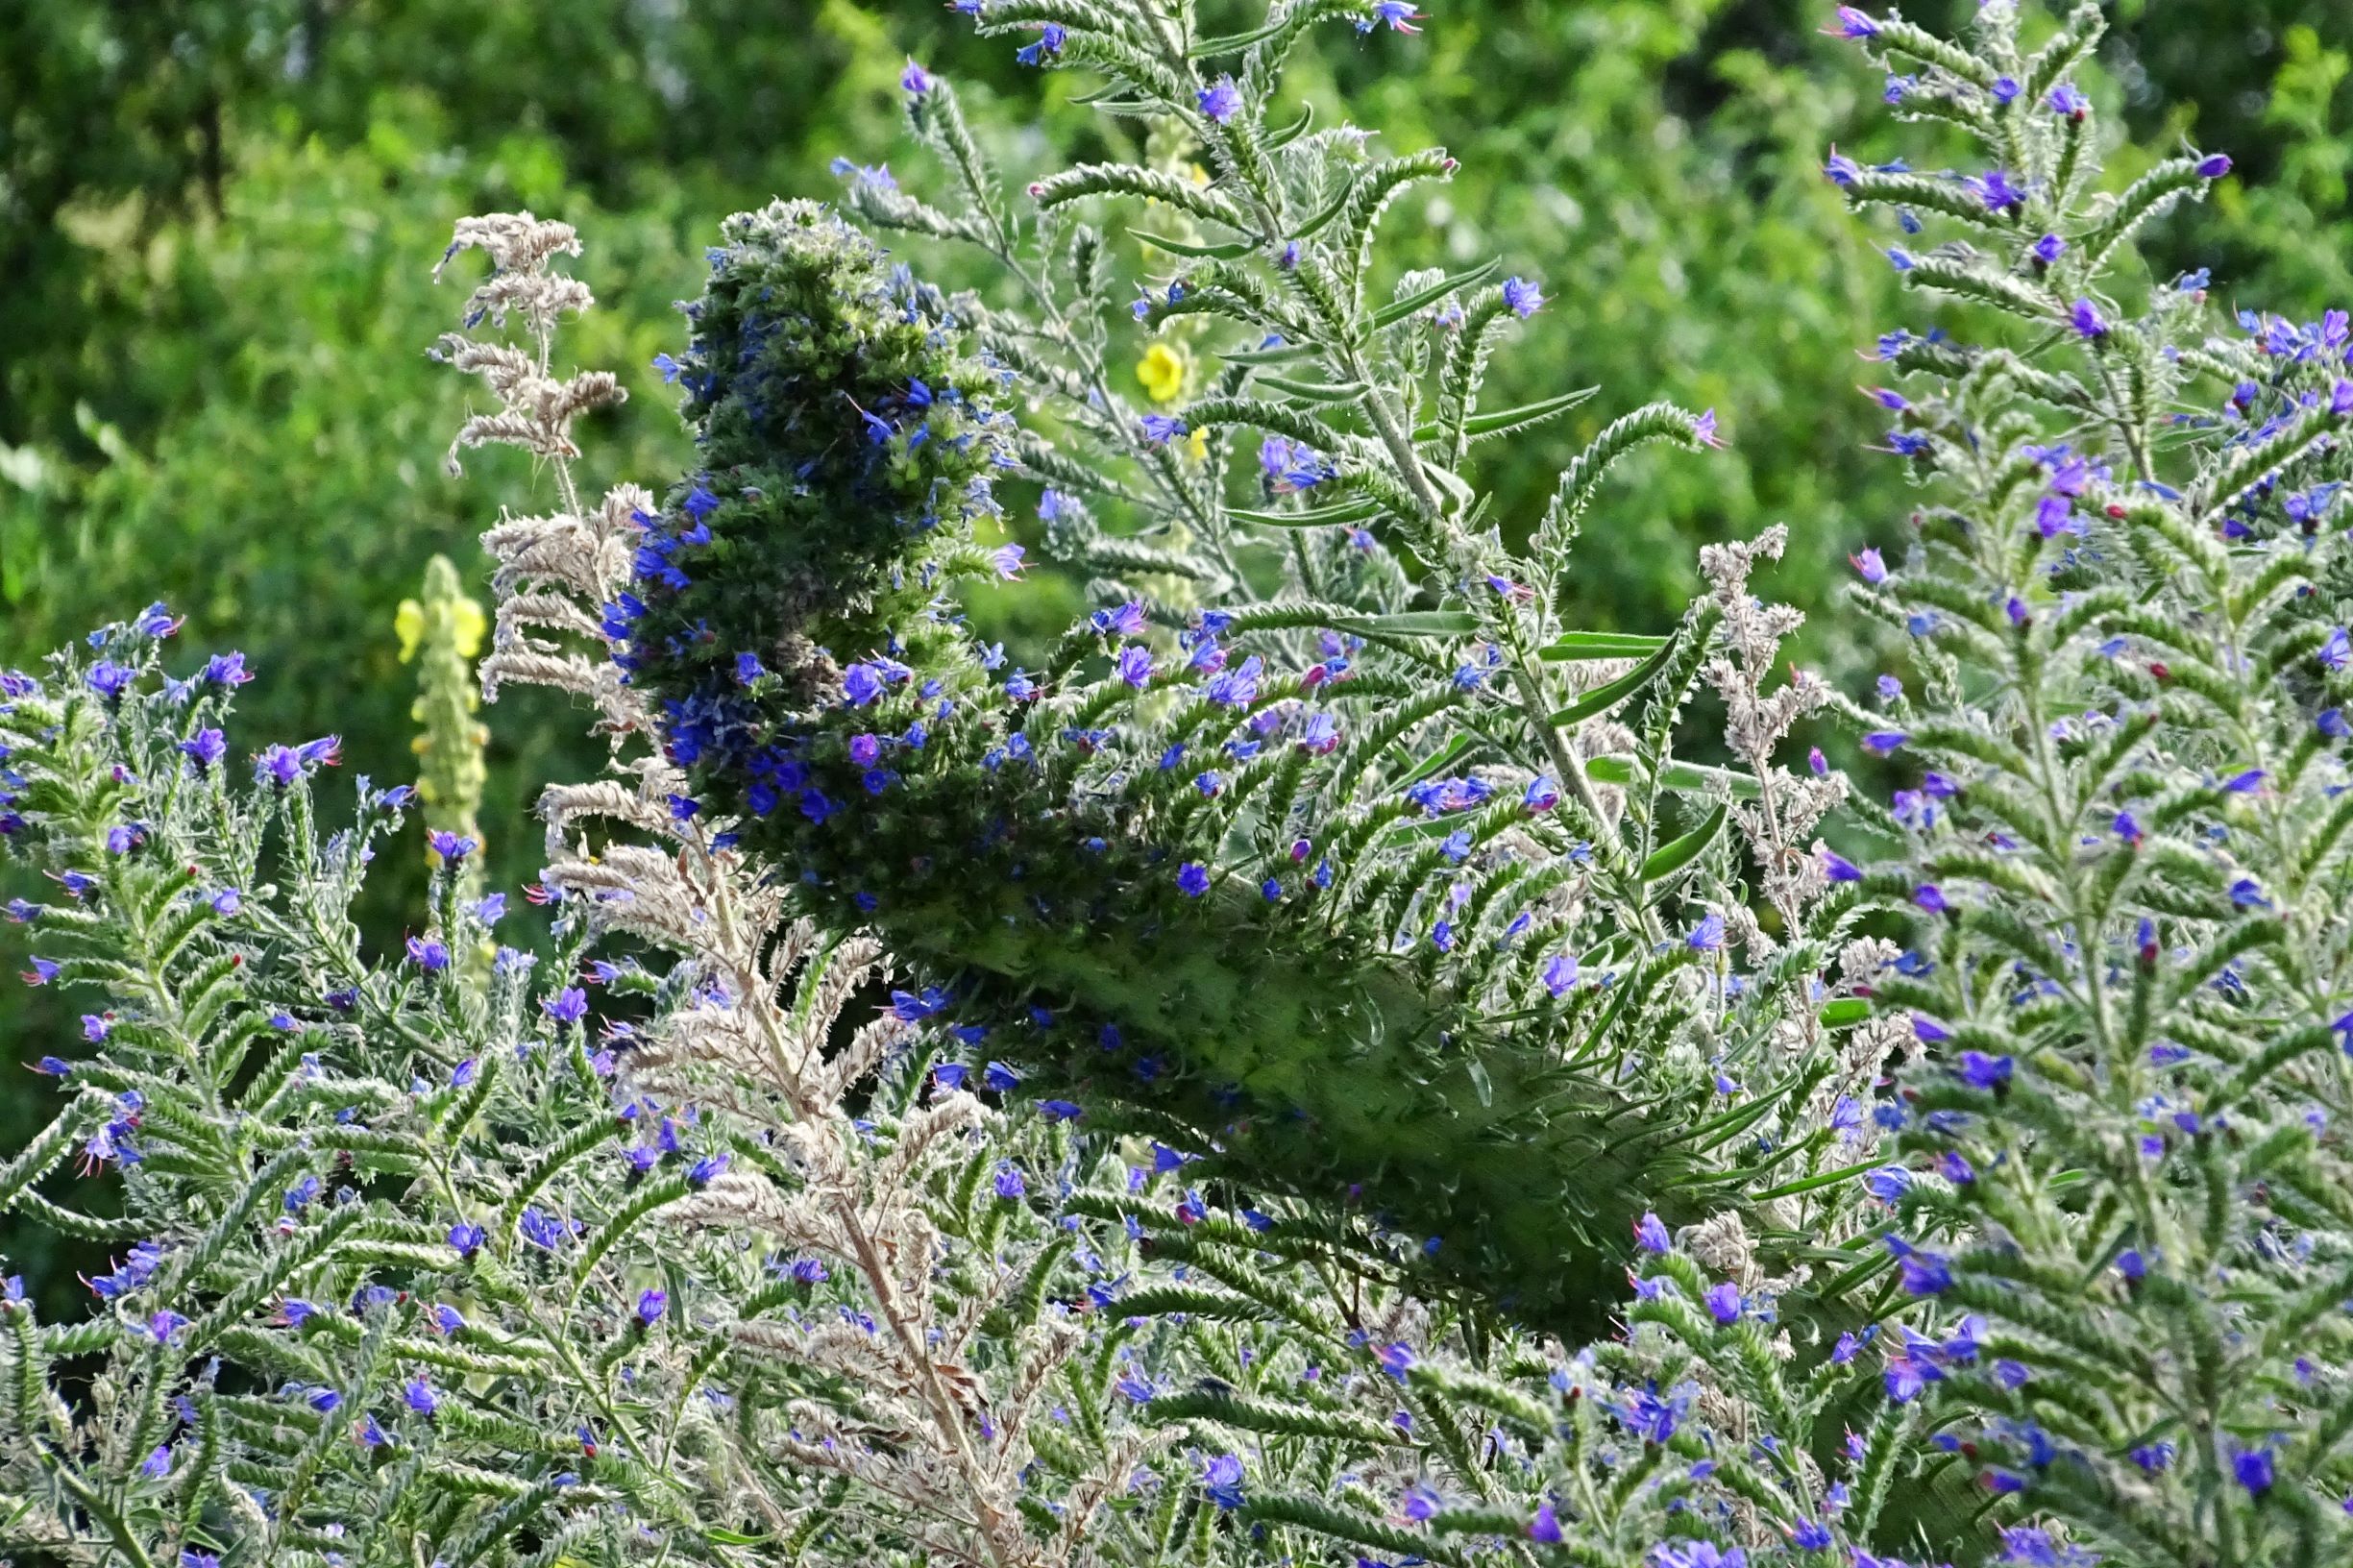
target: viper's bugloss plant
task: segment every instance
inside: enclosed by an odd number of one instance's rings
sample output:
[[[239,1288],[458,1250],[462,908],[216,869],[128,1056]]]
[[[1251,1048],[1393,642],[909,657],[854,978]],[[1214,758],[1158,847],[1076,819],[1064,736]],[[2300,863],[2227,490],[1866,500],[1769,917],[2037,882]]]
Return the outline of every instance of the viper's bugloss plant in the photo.
[[[465,220],[453,244],[491,262],[439,353],[496,399],[459,433],[542,458],[557,506],[491,528],[497,630],[480,677],[573,692],[614,746],[605,775],[547,790],[546,927],[467,881],[478,848],[441,825],[429,905],[379,952],[349,912],[411,794],[361,784],[349,826],[323,826],[316,780],[337,745],[233,745],[237,655],[177,660],[161,605],[0,685],[0,832],[60,889],[8,912],[34,934],[32,983],[82,988],[83,1039],[37,1063],[65,1096],[57,1121],[0,1169],[0,1209],[120,1250],[79,1323],[0,1299],[0,1540],[73,1562],[374,1564],[944,1559],[992,1568],[1300,1560],[1742,1568],[1753,1563],[2323,1564],[2344,1556],[2347,1012],[2345,427],[2353,418],[2344,318],[2213,331],[2205,281],[2140,277],[2134,231],[2228,168],[2192,153],[2107,191],[2091,106],[2071,81],[2100,22],[1983,6],[1965,42],[1843,7],[1831,26],[1884,60],[1899,110],[1983,143],[1982,165],[1935,177],[1829,157],[1828,178],[1906,229],[1896,264],[1967,316],[1879,339],[1891,451],[1924,487],[1911,549],[1858,551],[1856,606],[1903,656],[1868,707],[1777,663],[1797,618],[1755,591],[1786,531],[1703,551],[1704,596],[1661,636],[1596,635],[1560,622],[1578,530],[1629,450],[1719,440],[1712,416],[1636,407],[1568,463],[1545,517],[1491,517],[1469,459],[1483,437],[1532,440],[1587,392],[1483,410],[1483,369],[1547,290],[1529,271],[1385,277],[1376,231],[1393,199],[1452,166],[1282,106],[1282,57],[1319,23],[1409,47],[1417,12],[1305,0],[1212,38],[1185,5],[977,0],[958,8],[1151,130],[1142,158],[999,184],[944,78],[908,63],[909,118],[954,190],[942,206],[849,166],[854,219],[981,251],[993,283],[950,297],[893,262],[851,216],[792,201],[727,221],[674,357],[696,462],[663,489],[576,493],[575,422],[623,395],[612,375],[557,368],[557,327],[589,305],[571,229],[518,213]],[[960,585],[1021,576],[1001,508],[1020,495],[1099,605],[1027,671],[971,633]],[[1808,740],[1841,723],[1903,782],[1890,806],[1858,798]]]
[[[1353,7],[1283,8],[1246,35],[1199,37],[1189,8],[980,7],[983,31],[1030,37],[1042,63],[1100,72],[1118,110],[1158,124],[1159,162],[1081,166],[1008,189],[984,160],[946,80],[909,70],[910,121],[955,184],[952,212],[853,168],[849,205],[876,225],[973,244],[993,257],[1010,292],[1001,306],[929,289],[837,215],[804,202],[729,220],[683,355],[661,361],[698,435],[697,466],[637,521],[631,582],[601,608],[617,665],[656,702],[667,754],[694,782],[674,810],[716,817],[826,922],[871,929],[922,972],[922,1013],[959,1040],[975,1073],[993,1062],[1106,1128],[1161,1136],[1246,1185],[1364,1214],[1417,1269],[1534,1321],[1598,1326],[1643,1211],[1696,1217],[1737,1177],[1703,1170],[1708,1152],[1754,1136],[1837,1071],[1814,981],[1844,941],[1850,898],[1826,900],[1802,840],[1841,785],[1783,769],[1774,753],[1819,689],[1770,690],[1773,646],[1796,620],[1747,605],[1745,552],[1717,564],[1718,589],[1672,637],[1585,636],[1558,619],[1575,531],[1612,460],[1645,442],[1711,445],[1715,421],[1658,404],[1623,416],[1563,472],[1554,506],[1517,549],[1465,473],[1475,442],[1538,430],[1588,392],[1502,410],[1479,403],[1486,359],[1543,301],[1540,284],[1489,262],[1451,277],[1380,275],[1377,226],[1399,195],[1454,168],[1440,151],[1376,157],[1367,134],[1280,107],[1281,62],[1308,26],[1363,16]],[[1023,547],[982,543],[1002,478],[1032,481],[1055,549],[1092,577],[1102,602],[1033,670],[1009,668],[962,623],[955,582],[1020,575]],[[1695,768],[1674,754],[1675,722],[1702,683],[1741,712],[1737,770]],[[1142,344],[1143,406],[1121,396],[1110,368],[1121,335]],[[1752,852],[1777,932],[1749,918],[1740,845]],[[1767,1166],[1804,1168],[1796,1139],[1773,1139]],[[1141,270],[1132,306],[1113,280]]]
[[[1900,851],[1861,884],[1922,911],[1921,961],[1876,989],[1933,1051],[1907,1082],[1903,1146],[1935,1175],[1889,1186],[1904,1288],[1963,1315],[1978,1350],[1967,1364],[1890,1365],[1891,1390],[1928,1397],[1989,1487],[2065,1526],[2079,1553],[2137,1563],[2328,1562],[2346,1554],[2346,1248],[2347,843],[2343,480],[2353,404],[2342,312],[2307,326],[2242,311],[2235,333],[2216,318],[2206,276],[2149,278],[2135,265],[2135,231],[2228,172],[2229,158],[2185,151],[2114,192],[2097,185],[2099,125],[2069,76],[2099,37],[2100,12],[2086,4],[2030,37],[2011,7],[1984,7],[1966,47],[1858,12],[1847,28],[1902,82],[1901,111],[1970,135],[1983,166],[1933,176],[1831,159],[1828,173],[1858,206],[1918,214],[1908,282],[1981,307],[1984,337],[1898,332],[1882,340],[1891,450],[1924,485],[1915,542],[1900,564],[1864,554],[1856,605],[1900,637],[1908,674],[1851,720],[1907,780],[1880,823]]]

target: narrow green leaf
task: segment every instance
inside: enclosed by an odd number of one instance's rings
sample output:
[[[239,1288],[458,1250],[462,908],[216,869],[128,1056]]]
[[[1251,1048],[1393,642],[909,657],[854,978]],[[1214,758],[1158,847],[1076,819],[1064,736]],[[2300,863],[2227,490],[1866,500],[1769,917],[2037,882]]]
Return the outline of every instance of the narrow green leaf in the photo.
[[[1176,256],[1206,258],[1234,259],[1249,255],[1253,247],[1246,241],[1213,243],[1184,240],[1147,231],[1131,228],[1128,232],[1137,240]]]
[[[1659,650],[1669,641],[1666,637],[1654,635],[1570,630],[1538,650],[1538,657],[1547,662],[1574,662],[1589,660],[1646,657]]]
[[[1467,735],[1458,735],[1444,747],[1428,757],[1390,786],[1393,791],[1401,792],[1448,769],[1475,747],[1476,743]]]
[[[1818,1020],[1826,1027],[1834,1028],[1845,1027],[1864,1021],[1872,1015],[1873,1005],[1867,998],[1840,998],[1826,1004],[1818,1012]]]
[[[1586,693],[1575,701],[1550,716],[1550,723],[1556,727],[1571,725],[1607,711],[1638,692],[1660,673],[1672,653],[1672,642],[1660,647],[1633,670]]]
[[[1662,787],[1679,793],[1712,794],[1725,790],[1737,798],[1753,799],[1760,795],[1756,779],[1741,772],[1674,762],[1661,771],[1657,780]],[[1585,766],[1587,777],[1597,782],[1623,787],[1631,786],[1638,780],[1632,758],[1622,754],[1589,758]]]
[[[1385,328],[1410,316],[1416,311],[1458,290],[1479,283],[1497,271],[1500,264],[1494,257],[1479,266],[1437,282],[1380,308],[1372,318],[1375,329]]]
[[[1589,387],[1507,409],[1475,416],[1465,422],[1462,432],[1467,436],[1478,437],[1507,433],[1538,424],[1575,407],[1594,396],[1599,388]],[[1418,427],[1413,433],[1416,441],[1434,439],[1437,432],[1435,422]]]
[[[1278,151],[1294,140],[1308,130],[1315,116],[1313,103],[1303,104],[1299,117],[1288,126],[1269,135],[1262,144],[1267,152]]]
[[[1407,611],[1376,616],[1337,616],[1329,618],[1333,629],[1372,637],[1455,638],[1478,631],[1480,621],[1468,610]]]
[[[1724,826],[1728,815],[1728,807],[1720,802],[1699,827],[1656,850],[1642,864],[1641,876],[1645,882],[1654,882],[1666,879],[1685,868],[1703,851]]]
[[[1205,59],[1237,53],[1276,34],[1286,25],[1286,18],[1280,17],[1274,21],[1245,32],[1199,39],[1186,53],[1190,59]]]
[[[1278,376],[1264,375],[1259,378],[1255,385],[1305,401],[1320,403],[1344,403],[1356,401],[1363,396],[1365,389],[1363,382],[1326,383],[1303,381]]]
[[[1304,343],[1287,342],[1275,345],[1244,350],[1221,351],[1218,356],[1231,364],[1257,366],[1289,361],[1313,354],[1313,345]]]
[[[1271,527],[1296,528],[1358,523],[1378,515],[1381,509],[1377,503],[1353,502],[1295,512],[1288,512],[1238,508],[1229,508],[1226,515],[1233,520]]]

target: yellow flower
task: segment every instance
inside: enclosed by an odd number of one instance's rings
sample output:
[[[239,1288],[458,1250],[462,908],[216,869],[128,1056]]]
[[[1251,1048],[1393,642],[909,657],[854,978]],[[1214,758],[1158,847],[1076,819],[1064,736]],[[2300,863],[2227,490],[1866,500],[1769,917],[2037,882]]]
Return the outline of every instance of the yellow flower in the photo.
[[[1187,374],[1187,357],[1166,343],[1156,341],[1149,346],[1137,368],[1137,378],[1154,403],[1167,404],[1181,397]]]
[[[425,628],[425,611],[417,600],[409,599],[402,601],[396,612],[393,625],[400,646],[399,659],[404,663],[409,662],[414,656],[421,642]]]
[[[1186,444],[1186,453],[1194,463],[1206,462],[1208,454],[1208,447],[1205,429],[1195,429],[1190,431]]]
[[[478,653],[487,628],[486,617],[480,604],[467,597],[455,600],[452,608],[454,649],[461,657],[471,659]]]

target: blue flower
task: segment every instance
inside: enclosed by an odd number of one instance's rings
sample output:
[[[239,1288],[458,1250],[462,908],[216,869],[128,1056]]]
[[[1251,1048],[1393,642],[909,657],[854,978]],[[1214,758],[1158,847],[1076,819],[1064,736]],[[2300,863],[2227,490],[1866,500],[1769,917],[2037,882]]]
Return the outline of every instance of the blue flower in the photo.
[[[1900,1283],[1906,1293],[1916,1296],[1938,1295],[1950,1288],[1953,1282],[1949,1262],[1940,1255],[1918,1248],[1892,1235],[1884,1238],[1888,1250],[1898,1261]]]
[[[1178,889],[1188,897],[1199,897],[1206,894],[1211,884],[1210,874],[1202,864],[1195,862],[1186,862],[1180,868],[1177,877]]]
[[[2233,1479],[2253,1497],[2261,1499],[2274,1484],[2274,1460],[2267,1447],[2241,1450],[2232,1458]]]
[[[1010,1091],[1021,1082],[1020,1075],[1001,1062],[992,1061],[987,1064],[983,1077],[984,1087],[990,1091],[1001,1093]]]
[[[1060,1121],[1075,1120],[1083,1115],[1083,1108],[1073,1102],[1058,1099],[1042,1099],[1037,1102],[1040,1110],[1049,1120]]]
[[[667,1309],[668,1297],[666,1292],[658,1288],[649,1288],[640,1293],[636,1307],[636,1316],[641,1323],[649,1327],[661,1318]]]
[[[1742,1293],[1736,1284],[1727,1280],[1712,1286],[1703,1294],[1703,1302],[1717,1324],[1728,1326],[1739,1320],[1745,1308]]]
[[[1201,112],[1213,121],[1221,124],[1228,123],[1243,105],[1241,95],[1230,74],[1221,76],[1210,86],[1196,91],[1197,105]]]
[[[554,997],[543,999],[542,1008],[547,1017],[559,1023],[576,1023],[583,1017],[587,1010],[587,996],[581,988],[564,988]]]
[[[919,97],[931,91],[935,85],[935,80],[925,67],[909,58],[899,79],[900,86],[910,94]]]
[[[1237,1456],[1229,1453],[1217,1456],[1208,1461],[1203,1476],[1205,1495],[1221,1510],[1230,1510],[1243,1507],[1245,1500],[1242,1485],[1244,1475],[1242,1463]]]
[[[1504,301],[1514,315],[1523,320],[1531,317],[1546,304],[1539,284],[1534,281],[1514,276],[1506,280],[1502,287]]]
[[[1670,1250],[1672,1244],[1670,1236],[1664,1224],[1654,1213],[1647,1213],[1633,1224],[1634,1238],[1640,1250],[1652,1254],[1663,1254]]]
[[[2108,334],[2110,328],[2093,301],[2086,299],[2077,299],[2071,311],[2071,323],[2078,336],[2088,341],[2096,340]]]
[[[486,1240],[486,1233],[481,1226],[467,1221],[452,1226],[447,1235],[448,1243],[464,1258],[471,1259]]]
[[[2014,1072],[2014,1060],[2010,1055],[1990,1056],[1974,1049],[1962,1052],[1957,1073],[1970,1087],[1981,1090],[2000,1090],[2010,1085]]]
[[[1711,952],[1722,948],[1725,937],[1725,923],[1721,915],[1711,912],[1706,914],[1685,938],[1685,943],[1693,951]]]
[[[446,830],[434,830],[429,836],[429,844],[431,850],[445,864],[453,866],[460,862],[477,847],[476,840]]]

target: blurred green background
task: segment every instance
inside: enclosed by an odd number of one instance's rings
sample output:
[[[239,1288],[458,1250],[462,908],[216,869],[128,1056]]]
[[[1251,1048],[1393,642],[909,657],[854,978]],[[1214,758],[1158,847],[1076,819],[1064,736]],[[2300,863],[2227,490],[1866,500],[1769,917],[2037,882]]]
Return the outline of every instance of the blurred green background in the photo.
[[[698,289],[701,247],[722,215],[779,194],[829,194],[837,154],[921,178],[899,134],[897,70],[910,53],[959,81],[1010,177],[1099,148],[1079,78],[1031,72],[931,0],[87,0],[4,8],[0,42],[0,665],[17,665],[158,597],[188,614],[187,651],[241,647],[260,674],[242,698],[241,746],[341,732],[349,772],[409,777],[411,673],[399,664],[391,619],[437,550],[480,580],[476,535],[502,500],[520,510],[552,505],[551,485],[515,453],[477,453],[460,482],[439,461],[470,390],[425,355],[466,287],[429,279],[456,216],[523,206],[576,224],[601,308],[567,340],[578,362],[622,370],[634,400],[583,431],[588,479],[665,479],[687,450],[650,359],[679,338],[670,303]],[[1592,625],[1656,625],[1680,605],[1698,542],[1788,521],[1798,543],[1771,591],[1818,607],[1847,549],[1894,538],[1910,504],[1900,473],[1862,449],[1877,436],[1855,348],[1918,314],[1818,170],[1829,143],[1870,159],[1907,145],[1849,47],[1815,33],[1831,7],[1799,0],[1435,0],[1418,37],[1328,29],[1290,85],[1405,148],[1444,141],[1463,161],[1457,180],[1389,220],[1398,266],[1501,255],[1554,300],[1497,370],[1500,404],[1598,382],[1582,418],[1489,458],[1503,517],[1532,517],[1566,454],[1603,421],[1654,396],[1718,409],[1731,448],[1712,460],[1642,459],[1587,525],[1585,613]],[[2239,159],[2234,178],[2153,237],[2161,271],[2211,264],[2228,298],[2305,316],[2350,297],[2353,7],[2341,0],[2123,0],[2090,88],[2112,134],[2164,149],[2187,135]],[[485,823],[496,883],[526,881],[539,862],[526,803],[541,782],[596,765],[575,713],[525,692],[494,709]],[[0,986],[0,1058],[70,1054],[72,998]],[[0,1148],[14,1147],[49,1102],[23,1078],[0,1094]],[[396,933],[423,870],[404,855],[378,912]],[[0,965],[16,969],[22,931],[0,925]],[[1219,24],[1241,25],[1242,0],[1206,0]]]

